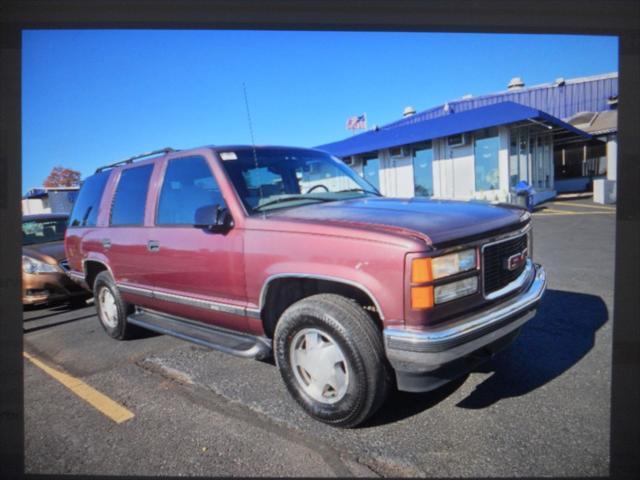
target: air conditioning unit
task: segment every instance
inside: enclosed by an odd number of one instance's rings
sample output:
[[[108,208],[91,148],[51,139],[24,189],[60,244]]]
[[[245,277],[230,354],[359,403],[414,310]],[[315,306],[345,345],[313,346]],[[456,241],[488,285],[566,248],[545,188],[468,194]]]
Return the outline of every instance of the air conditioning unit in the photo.
[[[391,157],[394,158],[401,158],[410,156],[411,152],[409,147],[396,147],[394,148],[390,148],[389,151]]]
[[[463,146],[467,145],[468,141],[468,137],[467,134],[456,134],[458,135],[454,135],[447,137],[447,145],[450,147],[454,148]]]

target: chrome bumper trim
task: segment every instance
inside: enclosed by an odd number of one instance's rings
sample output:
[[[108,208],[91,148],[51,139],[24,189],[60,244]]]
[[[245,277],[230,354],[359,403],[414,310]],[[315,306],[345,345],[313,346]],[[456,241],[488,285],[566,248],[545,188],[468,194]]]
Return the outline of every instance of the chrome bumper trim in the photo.
[[[473,348],[480,348],[521,326],[535,314],[534,310],[546,288],[546,273],[541,266],[531,264],[530,273],[534,272],[529,288],[516,297],[475,315],[465,317],[454,324],[427,331],[415,331],[398,328],[385,328],[383,332],[387,356],[393,365],[396,359],[402,363],[419,363],[424,366],[441,365],[471,352]]]

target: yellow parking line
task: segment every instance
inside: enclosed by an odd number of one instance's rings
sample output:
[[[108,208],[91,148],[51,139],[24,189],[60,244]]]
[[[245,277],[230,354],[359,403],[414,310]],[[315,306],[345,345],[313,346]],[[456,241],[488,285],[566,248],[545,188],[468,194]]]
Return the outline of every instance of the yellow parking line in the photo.
[[[582,204],[578,203],[566,202],[556,202],[552,205],[557,206],[561,206],[566,205],[578,207],[590,208],[595,209],[599,209],[612,211],[616,210],[614,209],[616,208],[603,205],[602,206],[598,205]]]
[[[581,213],[576,211],[570,210],[559,210],[550,208],[546,208],[542,211],[549,213],[553,213],[556,214],[560,213],[561,214],[574,214]]]
[[[78,379],[66,373],[60,371],[49,366],[37,358],[27,352],[23,352],[24,357],[62,384],[78,396],[90,404],[99,411],[112,420],[117,423],[122,423],[134,417],[133,413],[105,395]]]

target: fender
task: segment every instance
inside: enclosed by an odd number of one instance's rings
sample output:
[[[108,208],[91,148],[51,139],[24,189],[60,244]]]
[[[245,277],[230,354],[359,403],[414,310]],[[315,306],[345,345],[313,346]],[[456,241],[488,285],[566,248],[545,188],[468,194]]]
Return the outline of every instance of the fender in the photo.
[[[345,284],[357,288],[363,292],[372,300],[381,319],[384,321],[384,314],[379,302],[373,293],[365,286],[359,282],[336,276],[331,275],[308,273],[283,272],[283,273],[272,274],[266,279],[261,289],[259,300],[259,311],[261,311],[265,304],[269,288],[273,281],[282,278],[295,278],[314,279],[330,281]]]

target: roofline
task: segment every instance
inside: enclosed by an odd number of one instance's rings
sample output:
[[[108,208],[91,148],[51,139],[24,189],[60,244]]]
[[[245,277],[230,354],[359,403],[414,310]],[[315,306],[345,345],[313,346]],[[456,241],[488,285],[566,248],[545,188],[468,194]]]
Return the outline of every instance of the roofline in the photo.
[[[509,90],[502,90],[495,92],[479,95],[464,99],[462,98],[453,99],[429,108],[416,112],[413,116],[418,116],[425,113],[440,110],[447,104],[455,104],[472,100],[483,99],[500,95],[511,93],[528,91],[546,88],[555,88],[555,81]],[[592,76],[577,77],[569,79],[565,79],[565,84],[576,84],[619,77],[619,72],[608,72],[610,73],[592,75]],[[403,117],[380,126],[378,128],[383,128],[391,126],[404,121],[410,117]]]
[[[60,213],[40,213],[42,214],[37,214],[23,215],[22,218],[23,221],[28,220],[49,219],[60,218],[67,218],[71,215],[70,214]]]
[[[28,191],[35,190],[46,190],[44,191],[53,190],[72,190],[80,188],[79,186],[60,186],[52,187],[39,186],[35,187],[31,187]]]
[[[437,139],[456,134],[469,132],[490,126],[498,126],[525,121],[532,121],[537,124],[536,119],[556,126],[572,135],[590,139],[592,135],[558,118],[543,111],[511,101],[504,101],[463,111],[457,114],[457,118],[476,115],[480,112],[484,113],[507,108],[516,109],[515,111],[505,112],[507,117],[511,117],[511,120],[481,126],[476,123],[476,127],[462,130],[451,130],[447,133],[439,132],[439,135],[433,135],[437,132],[428,132],[420,130],[421,138],[410,142],[406,137],[403,142],[399,142],[397,137],[392,140],[398,143],[380,144],[386,136],[398,130],[393,128],[382,128],[378,138],[373,138],[377,133],[370,131],[364,132],[354,136],[316,146],[315,148],[340,156],[360,155],[366,153],[418,142]],[[422,119],[412,124],[404,125],[405,128],[416,130],[422,123],[439,122],[446,122],[452,116],[442,116],[437,118],[427,119]],[[363,151],[363,146],[357,147],[351,145],[355,139],[366,136],[372,140],[368,146],[379,144]],[[347,145],[347,148],[342,148],[340,153],[335,153],[341,150],[332,148],[337,145]],[[503,116],[502,120],[506,120]]]
[[[591,76],[577,77],[569,79],[564,79],[565,84],[574,84],[583,83],[591,81],[603,80],[618,77],[618,72],[609,72],[611,73],[593,75]],[[474,96],[475,99],[480,98],[518,91],[534,90],[534,89],[555,87],[557,82],[553,81],[529,86],[523,86],[525,87],[509,90],[503,90],[488,94]]]

